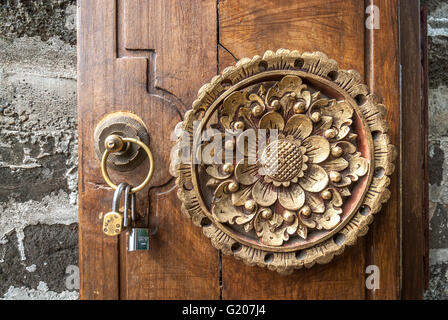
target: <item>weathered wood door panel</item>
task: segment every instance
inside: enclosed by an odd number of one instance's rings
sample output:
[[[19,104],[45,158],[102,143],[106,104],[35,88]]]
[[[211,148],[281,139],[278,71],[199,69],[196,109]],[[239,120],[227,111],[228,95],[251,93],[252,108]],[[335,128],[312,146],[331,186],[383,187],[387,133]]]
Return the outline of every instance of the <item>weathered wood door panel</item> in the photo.
[[[424,185],[423,172],[413,172],[424,164],[424,132],[421,93],[419,1],[380,0],[376,1],[342,0],[277,1],[209,0],[80,0],[78,17],[79,79],[79,203],[81,294],[84,299],[378,299],[392,299],[421,296],[423,289],[424,257]],[[356,69],[388,108],[391,142],[400,149],[402,141],[413,140],[412,144],[403,145],[390,188],[392,194],[391,199],[376,218],[367,235],[328,264],[296,271],[291,276],[282,276],[269,270],[247,266],[231,257],[222,256],[198,228],[182,215],[173,179],[168,170],[170,151],[173,144],[171,132],[196,97],[198,89],[216,74],[239,59],[279,48],[295,49],[302,52],[322,51],[337,61],[342,69]],[[138,193],[138,209],[145,212],[154,233],[149,252],[127,253],[125,234],[118,239],[107,237],[101,231],[102,215],[110,210],[113,192],[104,182],[94,149],[93,132],[98,121],[107,114],[116,111],[132,111],[147,124],[156,168],[150,187]],[[380,268],[381,288],[373,293],[365,287],[366,267],[373,264]],[[146,164],[131,172],[112,174],[113,179],[137,184],[146,176]],[[379,8],[380,29],[367,30],[365,10],[372,3]],[[410,184],[409,171],[420,182],[408,187],[402,183]],[[400,90],[400,64],[407,77]],[[405,42],[407,50],[399,46]]]

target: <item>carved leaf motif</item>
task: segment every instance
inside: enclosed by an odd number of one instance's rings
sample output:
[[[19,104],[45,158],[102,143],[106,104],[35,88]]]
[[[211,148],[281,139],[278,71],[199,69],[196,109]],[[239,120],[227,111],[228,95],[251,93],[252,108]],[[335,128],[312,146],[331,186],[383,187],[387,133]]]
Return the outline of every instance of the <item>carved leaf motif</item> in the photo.
[[[305,240],[307,239],[308,233],[308,229],[305,225],[301,224],[300,223],[297,229],[297,233],[299,236]]]
[[[278,84],[268,90],[266,97],[266,104],[269,104],[275,97],[279,99],[283,97],[287,93],[295,92],[297,96],[300,96],[302,91],[307,87],[302,84],[302,79],[296,76],[284,76]]]
[[[320,99],[320,98],[316,99],[313,99],[313,101],[311,105],[311,112],[315,109],[313,108],[318,108],[320,110],[321,107],[324,107],[328,105],[329,103],[329,99],[325,98]]]
[[[297,228],[298,222],[296,218],[293,226],[289,226],[285,223],[283,223],[283,218],[278,214],[274,213],[271,219],[265,220],[259,215],[255,218],[254,225],[255,230],[258,237],[260,237],[260,241],[264,244],[272,246],[281,246],[285,241],[289,240],[288,228],[290,232],[292,229]]]
[[[221,166],[213,164],[209,166],[206,169],[207,174],[208,174],[212,177],[219,180],[224,180],[230,177],[232,175],[230,174],[226,174],[221,172],[220,167]]]
[[[321,119],[321,121],[315,125],[313,130],[312,135],[314,135],[321,136],[326,130],[330,129],[333,123],[333,118],[330,116],[322,116]]]
[[[353,181],[357,181],[360,176],[363,176],[368,172],[370,161],[369,161],[361,156],[361,153],[358,152],[353,155],[350,156],[349,161],[350,165],[349,166],[349,170],[350,174],[349,174]]]
[[[323,200],[321,196],[320,195],[308,192],[306,192],[306,203],[310,208],[312,212],[317,213],[323,213],[325,210],[325,205]]]
[[[319,165],[328,171],[340,171],[344,170],[349,166],[349,162],[343,158],[342,157],[333,160],[322,163]]]
[[[299,215],[300,223],[308,228],[312,229],[316,228],[316,222],[311,218],[313,217],[307,218],[306,218],[301,215]]]
[[[228,181],[221,182],[215,190],[214,192],[214,196],[219,199],[220,198],[226,195],[228,186],[231,182],[231,180],[226,180]]]
[[[254,218],[254,214],[246,214],[232,204],[231,196],[225,193],[222,193],[220,198],[216,199],[212,208],[212,214],[219,222],[224,223],[234,224],[236,223],[241,225],[246,223],[250,221]]]
[[[343,201],[341,196],[338,190],[336,189],[330,189],[333,194],[332,201],[330,203],[336,207],[341,207],[343,205]]]
[[[232,202],[234,206],[243,206],[245,203],[249,198],[251,194],[252,188],[250,187],[242,187],[241,189],[236,192],[232,194]]]
[[[330,204],[324,214],[320,215],[315,214],[313,215],[313,219],[316,223],[316,228],[320,230],[324,229],[326,230],[330,230],[337,226],[339,223],[341,219],[340,215],[342,214],[342,209],[340,208],[334,207],[330,202]]]
[[[351,125],[352,121],[351,119],[353,115],[353,110],[351,106],[345,101],[339,101],[331,100],[328,106],[321,109],[323,115],[330,116],[333,118],[333,124],[336,128],[340,129],[344,124]]]
[[[220,120],[222,125],[227,129],[232,129],[231,124],[234,120],[237,113],[238,108],[247,104],[248,100],[247,99],[247,94],[242,91],[236,91],[230,95],[224,100]]]
[[[211,178],[207,181],[206,185],[207,187],[212,188],[216,188],[221,182],[222,181],[212,178]]]

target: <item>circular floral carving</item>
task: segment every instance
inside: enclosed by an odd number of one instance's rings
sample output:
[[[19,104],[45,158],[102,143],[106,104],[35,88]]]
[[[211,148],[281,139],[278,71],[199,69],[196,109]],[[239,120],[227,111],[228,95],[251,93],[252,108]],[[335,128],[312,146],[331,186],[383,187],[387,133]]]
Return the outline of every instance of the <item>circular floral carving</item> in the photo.
[[[361,82],[361,76],[355,71],[338,70],[336,62],[319,53],[302,53],[281,49],[276,52],[268,51],[262,56],[241,60],[233,67],[229,67],[200,89],[198,98],[176,129],[178,140],[173,155],[171,170],[176,179],[179,198],[183,201],[182,210],[195,224],[200,225],[215,247],[252,265],[266,266],[271,269],[284,273],[306,266],[329,262],[335,254],[341,253],[346,245],[352,245],[357,237],[365,234],[373,218],[390,195],[387,189],[394,166],[395,149],[390,143],[384,118],[386,110]],[[201,139],[209,129],[214,129],[216,138],[223,138],[223,148],[211,147],[215,139]],[[190,151],[189,161],[180,161],[180,155],[187,146]],[[373,172],[380,167],[383,175],[374,177]]]

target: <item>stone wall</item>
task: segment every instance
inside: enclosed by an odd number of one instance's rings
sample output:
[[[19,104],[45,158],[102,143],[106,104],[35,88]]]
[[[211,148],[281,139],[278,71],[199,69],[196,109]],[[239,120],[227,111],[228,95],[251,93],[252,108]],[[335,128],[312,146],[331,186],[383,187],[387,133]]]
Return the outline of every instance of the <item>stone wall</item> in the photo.
[[[0,299],[78,299],[76,278],[78,257],[77,246],[77,156],[76,109],[76,0],[0,0],[0,248]],[[448,3],[444,0],[427,0],[430,11],[429,23],[430,59],[430,181],[431,219],[430,225],[431,269],[430,289],[426,294],[427,299],[448,299],[448,72]]]
[[[78,258],[77,245],[77,166],[76,105],[76,0],[0,0],[0,298],[11,299],[78,299],[76,276]]]
[[[430,204],[430,288],[426,294],[427,299],[448,299],[448,71],[448,0],[428,0],[429,15],[428,20],[429,50],[429,119],[430,123],[429,132],[429,146]]]

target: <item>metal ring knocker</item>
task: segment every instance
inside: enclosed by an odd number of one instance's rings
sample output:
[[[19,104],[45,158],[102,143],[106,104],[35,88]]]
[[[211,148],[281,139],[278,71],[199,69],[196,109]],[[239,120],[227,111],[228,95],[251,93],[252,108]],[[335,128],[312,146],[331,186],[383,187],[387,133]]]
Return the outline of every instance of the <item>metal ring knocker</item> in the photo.
[[[134,143],[141,147],[148,155],[149,165],[149,169],[148,174],[143,182],[139,185],[131,189],[129,193],[135,193],[145,188],[151,179],[153,174],[154,168],[154,161],[152,153],[148,146],[142,142],[136,139],[132,138],[123,138],[118,135],[109,135],[105,140],[105,150],[102,156],[101,163],[101,168],[102,174],[107,184],[112,188],[116,190],[118,186],[112,182],[109,176],[107,169],[107,159],[109,154],[119,152],[122,150],[126,143]]]

